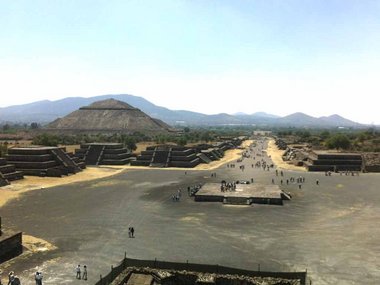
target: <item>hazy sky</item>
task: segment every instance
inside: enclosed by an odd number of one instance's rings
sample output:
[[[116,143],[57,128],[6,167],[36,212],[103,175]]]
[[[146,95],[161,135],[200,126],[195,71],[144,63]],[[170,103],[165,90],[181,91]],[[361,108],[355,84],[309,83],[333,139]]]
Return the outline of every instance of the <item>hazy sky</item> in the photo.
[[[87,97],[105,94],[125,93],[143,97],[158,105],[174,109],[184,109],[208,113],[227,113],[264,111],[280,115],[301,111],[314,116],[330,115],[336,113],[359,122],[380,124],[379,98],[380,90],[380,1],[352,0],[301,0],[297,1],[273,0],[188,0],[168,1],[162,0],[110,1],[53,0],[39,1],[0,0],[0,106],[20,104],[46,99],[52,100],[75,96]]]

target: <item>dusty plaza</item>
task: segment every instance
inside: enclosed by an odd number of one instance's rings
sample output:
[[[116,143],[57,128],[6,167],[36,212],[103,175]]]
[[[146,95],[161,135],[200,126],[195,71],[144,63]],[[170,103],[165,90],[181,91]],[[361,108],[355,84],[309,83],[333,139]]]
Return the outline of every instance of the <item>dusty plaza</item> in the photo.
[[[0,212],[4,227],[47,241],[53,247],[33,254],[26,253],[1,265],[3,283],[9,270],[14,270],[22,280],[22,284],[34,284],[33,275],[37,269],[44,273],[44,284],[79,284],[86,281],[75,279],[75,267],[79,264],[88,266],[88,284],[95,284],[101,274],[105,274],[126,255],[131,258],[214,264],[264,271],[306,271],[313,284],[376,284],[380,278],[380,245],[379,238],[380,196],[378,192],[380,179],[379,174],[342,175],[334,173],[330,176],[320,173],[283,169],[284,176],[276,176],[274,168],[267,170],[251,166],[256,162],[251,156],[241,162],[227,161],[211,170],[119,168],[113,176],[41,189],[24,193],[1,207]],[[218,183],[222,181],[251,180],[256,184],[271,185],[273,180],[284,191],[291,194],[292,199],[281,205],[259,205],[239,206],[208,202],[195,202],[193,197],[187,196],[187,187],[200,183]],[[300,188],[298,183],[284,183],[288,178],[301,176],[306,179]],[[180,201],[173,201],[172,197],[179,189],[183,189]],[[132,225],[135,229],[135,238],[128,238],[128,229]],[[264,151],[262,156],[256,158],[271,162]],[[228,167],[231,162],[245,169]]]

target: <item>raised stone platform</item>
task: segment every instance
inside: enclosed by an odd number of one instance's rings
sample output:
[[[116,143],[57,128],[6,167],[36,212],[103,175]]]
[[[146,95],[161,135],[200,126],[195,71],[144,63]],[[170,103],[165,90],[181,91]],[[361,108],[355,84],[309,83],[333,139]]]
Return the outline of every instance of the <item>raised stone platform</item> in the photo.
[[[0,187],[3,186],[7,185],[12,181],[16,180],[23,179],[23,172],[19,171],[16,171],[15,166],[12,164],[8,164],[7,160],[3,158],[0,158]]]
[[[221,202],[225,204],[244,205],[258,204],[262,204],[283,205],[283,200],[288,200],[290,199],[289,195],[284,192],[280,189],[278,185],[271,185],[249,184],[236,184],[236,190],[229,190],[221,191],[221,183],[206,183],[195,195],[195,201],[200,202]]]
[[[78,161],[78,159],[71,156],[71,154],[67,153],[65,148],[61,147],[24,147],[22,148],[10,148],[6,157],[7,161],[15,166],[15,170],[23,173],[26,175],[60,177],[63,175],[74,174],[82,170],[85,166],[84,162]]]
[[[303,164],[307,167],[308,171],[361,171],[363,167],[363,162],[362,155],[357,153],[342,153],[336,152],[318,151],[314,151],[309,154],[308,160]]]
[[[141,155],[137,156],[136,161],[131,161],[131,165],[138,166],[164,167],[176,167],[191,168],[197,166],[201,162],[197,155],[196,150],[192,148],[184,147],[169,145],[158,145],[156,146],[152,146],[141,152]]]
[[[85,144],[81,144],[80,149],[75,149],[75,155],[86,162],[87,165],[124,165],[130,163],[130,161],[134,159],[131,152],[121,143],[87,143]]]

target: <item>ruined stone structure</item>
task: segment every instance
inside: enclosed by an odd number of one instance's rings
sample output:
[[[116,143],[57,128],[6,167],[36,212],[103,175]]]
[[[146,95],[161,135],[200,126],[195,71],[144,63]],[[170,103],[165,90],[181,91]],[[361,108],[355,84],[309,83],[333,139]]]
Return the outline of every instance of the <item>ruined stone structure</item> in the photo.
[[[130,161],[134,159],[131,152],[120,143],[88,143],[86,144],[81,144],[80,149],[75,149],[75,155],[86,162],[86,165],[124,165],[130,163]]]
[[[380,153],[378,152],[367,152],[369,153],[364,153],[362,154],[363,158],[364,170],[366,172],[380,172]]]
[[[123,271],[111,285],[173,285],[177,284],[188,285],[259,285],[263,284],[270,285],[300,285],[302,279],[289,279],[277,277],[257,277],[246,275],[227,274],[209,273],[189,271],[163,270],[144,268],[130,267]]]
[[[197,156],[196,152],[193,148],[165,145],[160,146],[155,146],[149,147],[138,156],[135,161],[131,161],[131,165],[138,166],[164,167],[180,167],[189,168],[194,167],[200,163],[200,160]]]
[[[118,266],[113,266],[110,273],[103,277],[94,285],[139,285],[143,284],[150,285],[172,285],[176,284],[187,285],[199,285],[203,284],[228,285],[307,285],[307,272],[281,272],[257,271],[228,267],[219,265],[173,262],[153,260],[142,260],[132,259],[125,257]]]
[[[6,157],[7,161],[15,166],[16,171],[22,171],[26,175],[60,177],[63,175],[75,174],[85,168],[85,163],[72,155],[66,152],[65,148],[57,147],[26,147],[24,148],[10,148]]]
[[[362,171],[363,167],[363,162],[362,155],[358,153],[344,153],[330,152],[316,151],[312,151],[309,155],[308,160],[303,164],[307,167],[308,171]]]
[[[16,170],[14,165],[12,164],[8,164],[7,160],[4,158],[0,158],[0,186],[8,185],[11,181],[22,179],[23,179],[23,172],[19,171]]]
[[[213,161],[221,159],[224,155],[224,150],[221,149],[213,144],[199,144],[194,146],[195,151],[196,149],[197,155],[202,163],[209,163]]]
[[[100,132],[104,134],[141,132],[146,133],[166,133],[173,131],[170,126],[160,120],[149,117],[148,115],[124,102],[112,99],[99,101],[73,112],[63,118],[58,119],[50,123],[42,130],[45,131],[60,133],[71,133],[75,134],[79,133],[96,134]]]
[[[192,147],[185,147],[169,145],[162,145],[147,147],[146,151],[142,151],[140,155],[138,155],[135,161],[131,161],[131,165],[138,166],[167,167],[176,167],[191,168],[196,166],[200,163],[209,163],[215,160],[219,160],[223,157],[226,150],[238,147],[245,138],[243,136],[226,141],[218,142],[214,144],[202,144]]]

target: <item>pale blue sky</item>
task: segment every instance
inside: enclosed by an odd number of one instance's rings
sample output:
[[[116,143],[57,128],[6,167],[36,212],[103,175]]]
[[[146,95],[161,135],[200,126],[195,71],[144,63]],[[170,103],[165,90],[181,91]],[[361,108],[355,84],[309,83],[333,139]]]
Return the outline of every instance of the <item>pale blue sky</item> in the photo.
[[[109,1],[67,1],[34,1],[0,0],[0,107],[48,99],[53,100],[74,96],[86,97],[104,94],[125,93],[141,96],[159,105],[174,109],[185,109],[207,113],[227,113],[264,111],[280,115],[301,111],[316,116],[330,115],[336,113],[360,122],[380,124],[380,115],[378,101],[380,90],[380,1],[341,0],[311,1],[306,0],[218,1],[214,0],[170,1]]]

